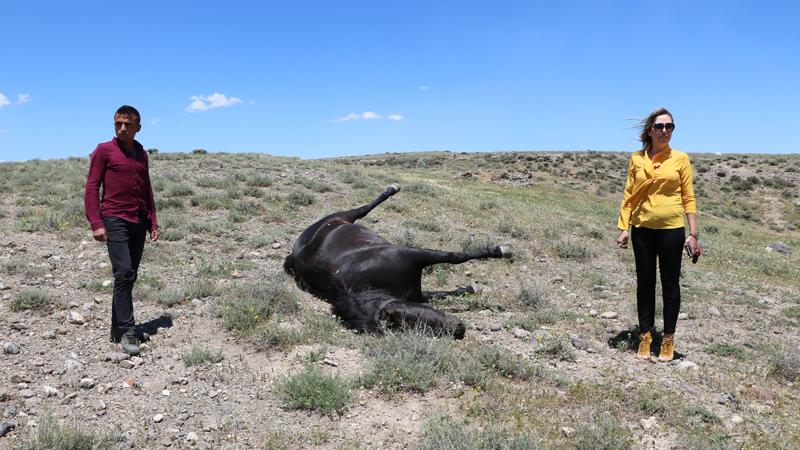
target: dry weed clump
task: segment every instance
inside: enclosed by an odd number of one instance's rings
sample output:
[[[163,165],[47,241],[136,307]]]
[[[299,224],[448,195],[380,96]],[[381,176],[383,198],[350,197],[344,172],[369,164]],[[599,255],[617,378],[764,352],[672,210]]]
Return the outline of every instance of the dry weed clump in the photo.
[[[522,450],[543,448],[541,442],[526,433],[518,433],[494,426],[488,426],[481,428],[475,428],[469,427],[446,414],[440,414],[427,421],[423,427],[422,436],[415,448],[421,450],[456,450],[479,449],[510,450]]]
[[[286,406],[291,409],[303,409],[317,411],[321,414],[326,415],[337,413],[341,414],[354,398],[350,388],[351,382],[339,376],[326,373],[313,366],[307,366],[300,372],[281,379],[277,382],[277,388]]]

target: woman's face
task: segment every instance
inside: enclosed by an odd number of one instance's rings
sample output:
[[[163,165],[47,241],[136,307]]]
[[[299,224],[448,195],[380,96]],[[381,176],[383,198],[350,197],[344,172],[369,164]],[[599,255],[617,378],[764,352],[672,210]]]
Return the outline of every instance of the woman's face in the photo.
[[[666,113],[661,115],[657,116],[653,125],[648,131],[653,143],[657,147],[662,148],[669,144],[674,128],[674,123],[672,117]]]

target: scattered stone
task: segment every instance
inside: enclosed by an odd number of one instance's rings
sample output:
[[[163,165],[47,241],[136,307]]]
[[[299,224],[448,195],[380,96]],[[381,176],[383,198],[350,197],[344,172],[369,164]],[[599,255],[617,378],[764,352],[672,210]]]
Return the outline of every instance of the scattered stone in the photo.
[[[46,396],[49,397],[59,397],[63,395],[59,390],[53,387],[45,385],[44,387],[43,385],[43,390]]]
[[[108,407],[107,406],[103,400],[99,399],[92,401],[91,404],[95,411],[100,411],[104,410]]]
[[[122,368],[127,369],[131,369],[135,367],[135,365],[129,360],[121,360],[123,361],[119,361],[118,365]]]
[[[162,422],[164,418],[164,415],[162,414],[156,414],[153,418],[153,422],[158,423]]]
[[[769,252],[775,251],[776,252],[785,254],[789,254],[793,253],[793,248],[783,242],[779,241],[769,245],[765,247],[765,250]]]
[[[680,320],[688,320],[689,318],[689,314],[684,312],[685,313],[679,313],[678,318]]]
[[[7,421],[3,421],[0,425],[0,437],[4,437],[5,436],[11,431],[15,429],[16,425],[14,422]]]
[[[113,281],[108,279],[102,282],[102,287],[108,287],[112,285]]]
[[[164,396],[169,396],[171,395],[171,391],[167,389],[165,389],[161,391],[161,395]]]
[[[691,361],[685,360],[684,360],[679,363],[678,364],[678,368],[682,370],[696,370],[699,368],[697,364]]]
[[[741,424],[744,420],[743,418],[738,415],[733,415],[730,420],[734,424]]]
[[[86,322],[82,315],[77,312],[73,311],[72,311],[68,314],[67,321],[67,322],[73,324],[78,325],[82,325]]]
[[[94,379],[90,378],[82,378],[79,383],[80,387],[84,389],[91,389],[95,387],[96,383]]]
[[[720,310],[716,307],[711,306],[713,307],[708,308],[708,313],[713,316],[716,317],[722,316]]]
[[[530,336],[530,332],[521,328],[515,328],[511,330],[512,335],[517,338],[520,339],[526,338],[526,337]]]
[[[590,309],[589,314],[591,317],[595,317],[600,313],[595,309]]]
[[[193,445],[197,444],[198,439],[199,439],[198,435],[194,432],[190,432],[186,435],[185,439],[188,444]]]
[[[162,379],[158,379],[142,383],[142,388],[146,393],[154,394],[162,391],[166,389],[166,383]]]
[[[106,353],[105,356],[105,361],[110,361],[115,364],[128,359],[131,357],[127,354],[122,352],[112,352],[110,353]]]
[[[570,339],[573,346],[577,349],[586,351],[589,349],[589,345],[587,341],[579,337],[575,336],[571,336]]]
[[[39,404],[40,403],[40,399],[36,397],[30,397],[32,398],[28,398],[24,401],[25,409],[28,411],[35,409]]]
[[[642,427],[644,430],[648,430],[656,426],[657,424],[657,417],[655,416],[651,416],[646,419],[641,419],[641,423]]]
[[[2,387],[0,387],[0,402],[5,402],[11,399],[11,393],[6,389]]]
[[[130,357],[130,361],[134,366],[138,366],[144,363],[144,360],[140,357],[136,356],[132,356]]]
[[[2,346],[4,354],[15,354],[19,353],[19,347],[15,344],[11,342],[3,342]]]
[[[57,336],[55,332],[53,331],[46,331],[41,334],[41,338],[43,339],[52,340],[56,339]]]
[[[243,277],[242,276],[242,275],[238,270],[234,269],[231,273],[232,278],[238,279]]]
[[[618,313],[617,313],[613,311],[607,311],[600,314],[600,317],[604,319],[615,319],[618,317]]]
[[[29,327],[27,323],[18,321],[15,321],[10,324],[10,327],[14,330],[19,331],[23,331],[27,329]]]
[[[329,365],[333,367],[338,367],[338,363],[334,360],[331,358],[326,357],[322,360],[324,364]]]
[[[275,242],[277,243],[273,243],[271,247],[273,248],[271,249],[278,249],[282,248],[282,245],[283,244]]]
[[[83,371],[83,363],[82,365],[79,361],[72,359],[68,359],[65,363],[65,368],[67,372],[79,372]]]
[[[562,435],[567,438],[572,437],[575,433],[575,429],[571,427],[566,426],[562,426],[560,430]]]
[[[489,329],[493,332],[497,332],[501,330],[502,330],[502,325],[498,324],[492,324]]]
[[[772,402],[776,399],[776,394],[772,391],[766,388],[757,386],[751,386],[753,387],[743,389],[741,392],[743,396],[754,398],[761,401]]]
[[[10,286],[5,284],[5,283],[0,282],[0,290],[8,290],[12,288]]]
[[[733,403],[734,401],[733,397],[729,394],[727,393],[723,393],[721,394],[720,394],[718,399],[718,403],[723,405],[729,403]]]
[[[25,398],[25,399],[33,397],[35,394],[33,390],[29,389],[21,389],[19,393],[20,397]]]

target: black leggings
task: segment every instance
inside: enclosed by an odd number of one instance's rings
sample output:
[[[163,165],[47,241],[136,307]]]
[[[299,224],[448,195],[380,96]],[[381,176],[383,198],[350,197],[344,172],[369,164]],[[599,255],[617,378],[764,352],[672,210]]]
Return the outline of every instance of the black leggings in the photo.
[[[635,258],[637,278],[637,303],[640,331],[644,333],[652,330],[654,326],[656,274],[656,263],[657,259],[661,278],[664,309],[664,334],[674,334],[680,307],[680,289],[679,280],[685,235],[684,228],[668,229],[653,229],[632,227],[631,237]]]

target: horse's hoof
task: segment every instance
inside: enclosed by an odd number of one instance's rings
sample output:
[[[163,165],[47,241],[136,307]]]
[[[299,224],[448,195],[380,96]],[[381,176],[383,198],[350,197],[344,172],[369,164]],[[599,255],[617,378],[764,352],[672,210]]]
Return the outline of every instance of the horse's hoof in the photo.
[[[386,189],[388,190],[390,195],[393,195],[397,193],[401,190],[401,187],[399,185],[393,184]]]
[[[502,259],[503,258],[509,258],[513,257],[513,253],[510,247],[502,245],[498,247],[500,251]]]

